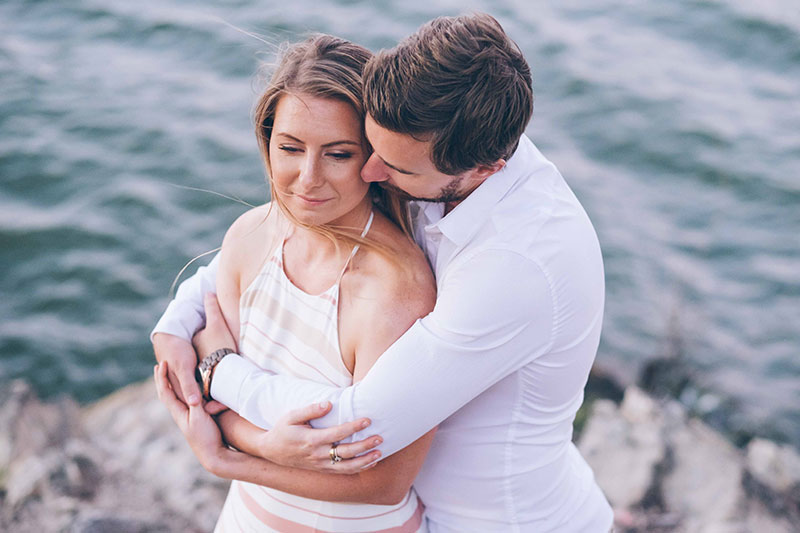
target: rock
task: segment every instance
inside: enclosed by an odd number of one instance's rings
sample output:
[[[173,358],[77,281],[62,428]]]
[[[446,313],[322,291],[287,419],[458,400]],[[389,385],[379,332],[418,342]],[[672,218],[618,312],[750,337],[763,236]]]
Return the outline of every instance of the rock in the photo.
[[[663,420],[655,402],[635,387],[628,387],[619,410],[610,400],[599,400],[595,402],[590,419],[584,430],[578,445],[581,452],[594,471],[595,476],[613,507],[626,508],[643,503],[656,481],[656,470],[665,458],[665,446],[662,436]]]
[[[745,522],[746,496],[742,486],[744,463],[741,453],[721,436],[699,420],[691,419],[684,424],[675,424],[667,430],[671,443],[673,468],[665,475],[662,486],[662,495],[667,508],[679,513],[684,519],[683,524],[687,531],[728,532],[747,532]]]
[[[64,454],[60,454],[57,466],[50,471],[48,480],[50,490],[55,494],[83,500],[89,500],[93,498],[104,477],[101,467],[96,463],[92,456],[96,454],[84,444],[78,441],[68,443]]]
[[[779,493],[787,492],[796,486],[800,485],[800,455],[789,446],[781,446],[773,442],[757,438],[749,443],[746,454],[747,466],[748,471],[758,482],[772,490]]]
[[[90,516],[78,520],[71,529],[72,533],[168,533],[172,530],[164,524],[153,523],[132,519],[122,518],[114,516]]]
[[[7,477],[5,505],[12,509],[16,509],[24,502],[33,497],[40,497],[50,469],[54,466],[53,455],[48,455],[47,457],[29,456],[12,463],[9,468]]]
[[[60,445],[69,438],[76,435],[77,427],[70,422],[75,420],[78,410],[77,405],[73,400],[65,398],[55,404],[43,404],[24,381],[16,380],[11,382],[4,394],[0,395],[0,487],[4,486],[4,477],[2,473],[7,471],[14,461],[32,455],[40,454],[47,448]]]
[[[131,483],[145,485],[160,494],[163,505],[175,510],[203,530],[212,531],[222,507],[230,481],[220,479],[205,471],[199,463],[166,409],[158,399],[152,379],[124,388],[85,409],[82,416],[83,424],[95,444],[106,452],[113,460],[109,462],[108,467],[131,476]],[[185,497],[190,489],[192,498]]]
[[[91,457],[93,452],[85,445],[77,441],[73,441],[63,448],[59,447],[49,449],[40,455],[29,455],[12,463],[9,469],[6,488],[6,505],[15,510],[32,498],[51,500],[61,497],[74,498],[86,500],[91,499],[101,482],[102,472]]]
[[[800,457],[795,450],[785,445],[781,446],[773,442],[761,439],[755,439],[748,445],[746,458],[747,470],[745,481],[745,487],[752,497],[760,502],[769,512],[774,517],[787,517],[795,523],[800,523]]]
[[[751,500],[748,505],[747,514],[746,530],[749,532],[790,533],[797,533],[798,527],[792,524],[798,524],[797,518],[791,520],[786,517],[775,516],[762,502]]]

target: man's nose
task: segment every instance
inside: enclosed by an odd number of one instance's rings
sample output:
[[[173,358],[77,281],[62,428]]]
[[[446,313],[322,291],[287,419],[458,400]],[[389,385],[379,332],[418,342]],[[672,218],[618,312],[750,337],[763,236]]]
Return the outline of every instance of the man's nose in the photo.
[[[389,177],[386,171],[386,166],[377,154],[373,153],[366,162],[362,168],[361,173],[362,179],[366,182],[375,182],[386,181]]]

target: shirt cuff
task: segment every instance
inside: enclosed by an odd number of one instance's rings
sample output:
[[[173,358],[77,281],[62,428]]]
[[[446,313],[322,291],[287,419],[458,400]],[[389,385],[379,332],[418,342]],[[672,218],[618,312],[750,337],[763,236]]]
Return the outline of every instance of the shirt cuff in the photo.
[[[210,389],[210,394],[212,398],[234,411],[241,414],[240,396],[245,380],[255,372],[261,371],[258,366],[236,353],[232,353],[225,356],[215,367]]]

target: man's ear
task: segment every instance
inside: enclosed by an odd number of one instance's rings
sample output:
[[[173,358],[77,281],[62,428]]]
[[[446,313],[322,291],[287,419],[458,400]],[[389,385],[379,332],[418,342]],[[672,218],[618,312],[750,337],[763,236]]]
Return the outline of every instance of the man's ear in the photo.
[[[473,170],[474,174],[473,175],[475,179],[482,181],[486,179],[492,175],[502,170],[506,164],[506,159],[499,159],[493,163],[489,165],[480,165]]]

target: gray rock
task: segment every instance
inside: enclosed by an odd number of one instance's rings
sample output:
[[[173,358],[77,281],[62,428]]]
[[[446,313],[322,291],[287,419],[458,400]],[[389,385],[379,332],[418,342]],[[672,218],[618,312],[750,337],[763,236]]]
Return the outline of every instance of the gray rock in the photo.
[[[687,531],[728,532],[746,532],[746,497],[742,484],[744,466],[742,454],[720,435],[703,423],[691,418],[687,423],[670,427],[668,433],[671,443],[673,468],[665,476],[662,486],[662,495],[667,508],[684,516],[683,524]]]
[[[662,435],[664,422],[657,404],[637,388],[629,386],[619,410],[612,401],[599,400],[594,404],[591,416],[584,430],[578,445],[581,452],[594,471],[595,477],[613,506],[626,508],[641,504],[656,481],[656,470],[665,458],[665,447]]]
[[[767,440],[756,438],[748,444],[746,458],[748,471],[758,482],[776,492],[786,492],[800,484],[800,456],[795,450],[788,446],[782,446]]]
[[[122,518],[114,516],[92,516],[78,519],[71,529],[72,533],[168,533],[172,530],[163,524],[148,522],[127,518]]]
[[[78,411],[77,404],[71,399],[63,398],[58,403],[46,404],[40,402],[30,387],[24,381],[16,380],[11,382],[4,394],[0,395],[0,487],[4,485],[4,478],[1,473],[8,471],[13,461],[32,455],[40,454],[51,447],[60,445],[69,438],[76,435],[78,429],[74,423]]]
[[[41,497],[49,472],[56,464],[56,457],[52,454],[43,457],[30,456],[16,461],[10,465],[5,485],[6,491],[5,505],[12,510],[16,509],[26,501],[34,497]]]
[[[180,514],[203,530],[212,530],[221,510],[230,481],[220,479],[205,471],[199,463],[163,404],[158,399],[152,379],[127,387],[103,399],[84,410],[82,417],[84,426],[95,444],[111,458],[106,467],[130,475],[133,483],[143,484],[160,495],[162,504]],[[185,496],[191,490],[192,498]]]

